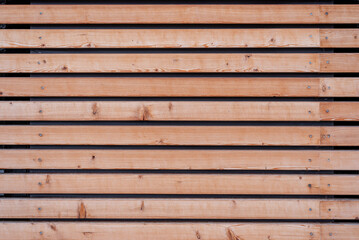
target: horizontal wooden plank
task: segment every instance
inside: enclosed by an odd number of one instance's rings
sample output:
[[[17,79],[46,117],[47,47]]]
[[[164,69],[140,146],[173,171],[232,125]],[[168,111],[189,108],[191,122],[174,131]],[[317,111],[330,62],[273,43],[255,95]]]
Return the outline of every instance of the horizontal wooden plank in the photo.
[[[359,103],[357,102],[321,102],[320,105],[320,119],[326,121],[358,121],[359,119]]]
[[[0,169],[175,169],[198,170],[202,169],[211,170],[292,170],[359,170],[359,151],[298,151],[252,150],[96,150],[92,149],[84,150],[51,150],[5,149],[0,151]]]
[[[313,47],[317,48],[321,47],[326,48],[355,48],[359,46],[359,29],[294,29],[289,29],[110,29],[58,29],[54,30],[48,29],[5,29],[0,31],[0,48],[274,48],[279,47],[284,48],[299,47],[309,48]]]
[[[354,121],[359,120],[359,103],[357,102],[252,102],[237,102],[187,101],[148,101],[146,102],[136,101],[49,101],[4,101],[0,103],[0,120],[31,121],[109,121],[324,121]]]
[[[320,214],[322,219],[330,218],[331,219],[340,219],[344,218],[349,219],[354,219],[358,220],[359,216],[359,205],[357,201],[321,201],[320,204]]]
[[[359,30],[357,29],[320,29],[320,46],[324,48],[358,48],[359,46]]]
[[[359,132],[356,130],[359,130],[359,129],[343,127],[333,127],[335,128],[328,127],[325,127],[321,128],[321,139],[320,144],[324,146],[354,146],[358,144],[359,142]]]
[[[358,72],[359,70],[358,66],[359,64],[359,54],[353,53],[337,53],[335,54],[321,54],[320,57],[320,71],[323,72],[344,72],[342,73]]]
[[[324,79],[320,79],[320,96],[324,96],[329,97],[329,96],[336,97],[355,96],[359,96],[359,86],[358,81],[359,79],[351,78],[322,78]]]
[[[319,111],[320,107],[320,102],[227,102],[197,101],[153,101],[149,102],[135,101],[60,101],[41,101],[36,102],[22,101],[4,101],[0,103],[0,120],[34,120],[89,121],[100,121],[104,120],[123,121],[320,121],[323,110]],[[339,104],[332,107],[329,103],[324,105],[324,108],[330,109],[330,115],[326,114],[325,118],[329,120],[335,120],[337,115],[340,120],[359,119],[359,103],[345,103],[345,108],[340,108]]]
[[[7,145],[19,144],[20,145],[199,145],[272,145],[295,146],[303,145],[312,146],[322,145],[325,146],[358,146],[359,142],[359,127],[299,127],[295,126],[291,127],[255,126],[22,126],[0,126],[0,144]]]
[[[336,5],[261,5],[194,5],[189,5],[5,5],[0,7],[0,22],[4,24],[94,24],[139,24],[178,23],[191,24],[210,23],[231,24],[235,23],[239,24],[243,23],[250,24],[260,23],[267,24],[277,23],[286,24],[295,24],[302,23],[307,24],[330,23],[359,23],[359,6],[354,4]]]
[[[236,239],[251,240],[261,240],[265,239],[288,240],[289,235],[292,240],[326,240],[332,239],[325,236],[321,237],[321,226],[325,227],[323,231],[331,231],[335,234],[341,234],[339,239],[348,240],[353,240],[352,236],[358,231],[358,225],[340,224],[326,225],[302,223],[249,223],[237,222],[205,223],[189,223],[177,222],[175,223],[133,222],[36,222],[0,222],[1,240],[17,240],[52,239],[83,240],[87,239],[98,240],[109,239],[118,240],[123,239],[146,240],[156,239],[159,240],[168,240],[169,237],[174,240],[196,240],[200,239],[215,240],[232,240]],[[345,237],[342,235],[345,231]]]
[[[296,145],[311,145],[313,146],[321,144],[320,127],[293,127],[241,126],[0,126],[0,144],[9,145],[15,144],[24,145],[261,145]],[[342,134],[338,135],[339,139],[334,142],[335,145],[342,145],[342,141],[347,144],[352,145],[359,145],[358,136],[359,127],[347,127],[347,130]],[[345,139],[346,135],[352,137],[349,141]],[[332,142],[324,142],[325,145],[330,145]]]
[[[329,5],[320,5],[319,22],[322,23],[358,23],[359,21],[359,7],[356,3],[356,5],[333,5],[327,4]]]
[[[154,96],[159,97],[166,96],[225,97],[240,97],[244,96],[263,97],[270,97],[274,96],[281,97],[316,97],[320,96],[333,97],[359,97],[359,78],[253,78],[231,78],[227,77],[195,78],[164,78],[137,77],[127,78],[87,78],[83,77],[79,78],[38,78],[34,77],[28,78],[22,78],[14,77],[8,78],[4,77],[0,79],[0,95],[4,97],[15,96],[91,96],[124,97],[147,96]]]
[[[318,194],[333,195],[359,195],[359,190],[357,186],[359,182],[359,176],[353,175],[286,175],[282,174],[278,175],[244,174],[0,174],[0,193],[21,193],[25,194],[36,193],[47,193],[51,194],[60,193],[68,194],[72,193],[95,194],[275,194],[283,194],[288,195],[297,194],[320,195]]]
[[[0,48],[245,48],[304,47],[308,48],[313,47],[320,47],[320,42],[319,29],[72,29],[58,29],[54,30],[34,29],[29,30],[23,29],[6,29],[0,31]]]
[[[332,201],[313,199],[200,199],[109,199],[52,199],[0,199],[0,217],[4,219],[21,218],[35,218],[74,219],[78,218],[85,219],[341,219],[345,220],[352,219],[356,219],[359,215],[359,202],[354,200],[338,201]]]
[[[320,72],[320,63],[321,55],[309,53],[305,54],[272,54],[266,53],[262,54],[258,53],[254,54],[232,53],[227,54],[221,53],[216,53],[192,54],[188,53],[176,54],[163,53],[157,54],[138,54],[135,53],[131,54],[0,54],[0,71],[5,73],[54,72],[68,73],[75,72],[81,73],[89,72],[93,73],[98,72],[200,72]],[[332,56],[333,59],[345,58],[346,55],[359,59],[359,54],[340,54],[340,58]],[[352,62],[349,66],[341,64],[344,70],[351,69],[355,66],[356,62]],[[338,72],[341,71],[340,65],[335,68]],[[333,70],[326,65],[325,71]],[[336,55],[334,54],[325,54],[328,55]]]
[[[200,77],[196,78],[186,77],[178,78],[174,77],[170,78],[161,77],[153,78],[148,77],[116,78],[83,78],[32,78],[20,78],[14,77],[8,78],[4,77],[0,79],[0,95],[5,97],[10,96],[108,96],[127,97],[138,96],[189,96],[210,97],[215,96],[219,97],[262,96],[319,96],[321,89],[318,78],[242,78],[214,77],[206,78]],[[359,78],[339,79],[338,80],[328,78],[326,82],[330,81],[330,91],[325,91],[322,93],[330,96],[332,91],[335,95],[351,96],[359,96]]]
[[[344,72],[358,72],[359,57],[359,53],[331,53],[321,54],[311,53],[299,54],[283,53],[279,54],[263,53],[247,54],[239,53],[223,54],[225,53],[185,54],[170,54],[166,53],[158,54],[132,54],[0,54],[0,72],[7,73],[22,73],[37,72],[41,73],[52,72],[70,73],[73,72],[79,73],[114,72],[215,72]]]
[[[359,226],[356,224],[340,225],[342,224],[334,224],[332,225],[322,225],[321,228],[321,239],[324,240],[342,239],[345,240],[355,240],[359,234]]]
[[[319,219],[320,215],[319,200],[279,200],[275,199],[255,200],[225,199],[227,200],[213,199],[122,199],[20,199],[4,199],[0,201],[0,218],[56,218],[60,219],[69,218],[79,218],[94,219],[98,218],[115,219]]]

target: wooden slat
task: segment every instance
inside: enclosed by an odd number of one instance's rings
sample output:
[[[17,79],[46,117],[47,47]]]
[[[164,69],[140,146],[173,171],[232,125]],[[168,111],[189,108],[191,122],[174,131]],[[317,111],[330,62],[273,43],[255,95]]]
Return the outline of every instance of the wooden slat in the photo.
[[[0,47],[3,48],[273,48],[278,47],[285,48],[298,47],[312,48],[310,47],[337,48],[357,48],[359,45],[359,29],[110,29],[78,29],[74,30],[68,29],[65,30],[61,29],[54,30],[46,29],[5,29],[0,31]]]
[[[64,30],[62,29],[51,30],[35,29],[30,30],[18,29],[0,30],[0,48],[249,48],[298,47],[320,47],[320,42],[319,29],[110,29],[77,29],[73,30],[69,29]]]
[[[82,121],[93,120],[97,121],[101,120],[128,121],[317,121],[321,120],[322,110],[319,113],[320,103],[316,102],[226,102],[196,101],[158,101],[154,102],[126,101],[106,101],[92,102],[86,101],[38,102],[12,101],[4,101],[0,103],[0,120],[37,120]],[[341,106],[336,105],[335,109],[329,104],[325,104],[324,108],[330,108],[332,113],[330,113],[330,120],[336,120],[336,114],[340,120],[344,119],[348,120],[359,119],[358,103],[345,103],[345,108],[337,109]],[[329,117],[327,113],[326,120]]]
[[[338,53],[334,54],[321,54],[320,57],[320,71],[323,72],[341,72],[346,73],[355,72],[359,72],[359,67],[358,69],[359,61],[359,54],[355,53]]]
[[[0,54],[0,72],[8,73],[51,72],[60,72],[64,73],[77,72],[79,73],[86,72],[94,73],[99,72],[344,72],[358,72],[359,57],[359,53],[307,54],[269,54],[235,54],[237,53],[227,54],[218,53],[214,54],[209,53],[201,54],[167,54],[162,54]]]
[[[272,150],[268,151],[264,150],[257,151],[247,150],[166,150],[95,150],[91,149],[85,150],[25,150],[20,149],[8,150],[0,150],[0,169],[185,169],[230,170],[253,170],[257,169],[262,170],[359,170],[359,151],[276,151]]]
[[[358,79],[352,78],[322,78],[324,79],[320,79],[320,96],[327,96],[325,97],[333,96],[331,97],[359,96],[359,84]]]
[[[349,127],[333,127],[335,128],[327,127],[322,127],[321,130],[321,137],[320,144],[324,146],[355,146],[359,144],[359,131],[358,133],[359,127],[358,129]]]
[[[94,219],[98,218],[115,219],[320,219],[320,200],[289,200],[267,199],[257,200],[249,199],[228,199],[224,200],[216,199],[81,199],[2,199],[0,202],[0,218],[55,218],[59,219],[72,218],[81,218]]]
[[[359,202],[355,201],[321,201],[320,204],[320,214],[322,219],[330,218],[331,219],[354,219],[358,220],[359,216]]]
[[[296,194],[305,194],[346,195],[359,195],[359,190],[357,186],[359,183],[359,176],[353,175],[285,175],[235,174],[231,175],[223,174],[112,174],[0,174],[0,193],[29,193],[53,193],[114,194],[283,194],[287,195]]]
[[[359,234],[359,225],[355,224],[350,224],[344,225],[338,224],[335,224],[331,225],[322,225],[321,228],[321,239],[324,240],[332,240],[336,239],[347,240],[355,240],[358,238]]]
[[[339,4],[341,5],[320,5],[319,8],[320,8],[319,21],[321,23],[353,23],[357,24],[359,21],[359,6],[358,4],[354,5],[343,5]]]
[[[342,219],[346,220],[351,219],[356,219],[359,215],[359,202],[354,200],[337,201],[298,199],[157,199],[107,199],[53,199],[18,199],[0,199],[0,217],[4,219],[19,218],[35,218],[74,219],[78,218],[85,219]]]
[[[321,120],[330,121],[358,121],[359,119],[359,103],[357,102],[321,102],[320,105],[320,118]]]
[[[295,127],[229,126],[0,126],[0,143],[6,145],[16,144],[31,145],[139,145],[261,145],[296,145],[320,145],[321,136],[320,135],[321,127]],[[342,142],[351,145],[358,145],[359,128],[355,127],[347,127],[346,131],[338,135],[339,140],[334,140],[333,145],[343,145]],[[353,138],[349,140],[345,139],[347,135]],[[324,142],[325,145],[331,145],[331,142]],[[332,131],[338,131],[334,129]]]
[[[251,78],[222,78],[218,77],[204,78],[148,78],[150,77],[134,78],[71,78],[19,78],[15,77],[7,78],[4,77],[0,79],[0,95],[4,97],[13,96],[110,96],[120,97],[133,96],[188,96],[211,97],[215,96],[220,97],[262,96],[295,97],[316,97],[320,96],[333,97],[359,97],[359,78]]]
[[[197,240],[201,239],[212,240],[233,240],[237,239],[250,240],[277,239],[275,240],[288,240],[288,236],[293,240],[325,240],[333,238],[321,237],[321,224],[293,223],[238,223],[234,222],[212,223],[160,223],[148,222],[144,223],[140,222],[49,222],[0,222],[1,240],[22,240],[47,239],[85,240],[89,239],[96,240],[110,239],[117,240],[129,239],[138,240],[150,240],[154,239],[161,240]],[[349,237],[358,232],[358,225],[325,225],[324,231],[332,231],[336,234],[342,234],[346,231],[345,236],[341,235],[341,240],[355,240]]]
[[[82,101],[49,101],[38,101],[34,102],[24,101],[4,101],[0,103],[0,120],[12,120],[61,121],[102,121],[106,120],[121,121],[323,121],[354,121],[359,119],[359,102],[338,102],[334,103],[330,102],[225,102],[195,101],[173,101],[169,102],[165,101],[147,102],[131,101],[100,101],[96,102]]]
[[[324,48],[358,48],[359,46],[359,30],[357,29],[320,29],[320,46]]]
[[[194,5],[189,5],[4,5],[0,7],[0,22],[4,24],[94,24],[140,24],[173,23],[227,23],[225,24],[240,23],[253,24],[258,23],[269,24],[273,23],[286,24],[294,24],[303,23],[307,24],[328,23],[359,23],[359,6],[354,4],[336,5],[261,5]]]
[[[262,145],[272,145],[295,146],[303,145],[314,146],[318,145],[329,146],[358,146],[359,142],[359,127],[298,127],[240,126],[0,126],[0,143],[4,145],[10,145],[14,144],[25,145]]]
[[[0,95],[5,97],[10,96],[112,96],[122,97],[129,96],[191,96],[210,97],[215,96],[219,97],[252,96],[320,96],[319,78],[230,78],[226,77],[194,78],[153,78],[145,77],[139,78],[135,77],[129,78],[36,78],[6,78],[4,77],[0,79]],[[359,96],[359,79],[351,78],[347,80],[341,79],[330,79],[331,92],[346,96]],[[322,93],[330,96],[330,91],[326,91]],[[336,85],[340,86],[337,90]]]
[[[8,72],[12,73],[21,72],[60,72],[64,73],[79,72],[89,72],[93,73],[98,72],[320,72],[320,54],[238,54],[234,53],[228,54],[217,53],[193,54],[171,54],[164,53],[160,54],[0,54],[0,72]],[[344,70],[352,68],[357,63],[353,63],[345,66]],[[345,55],[356,56],[359,54],[340,54],[340,56],[345,57]],[[334,69],[341,71],[340,65]],[[325,71],[331,70],[327,65]],[[334,59],[340,59],[333,56]]]
[[[275,23],[319,23],[320,19],[319,12],[320,5],[214,5],[30,5],[19,5],[15,6],[9,5],[0,6],[0,22],[6,24],[40,23],[43,24],[64,24],[68,23],[79,24],[93,24],[97,23],[112,24],[136,24],[171,23]],[[353,5],[347,5],[347,8],[354,7]]]

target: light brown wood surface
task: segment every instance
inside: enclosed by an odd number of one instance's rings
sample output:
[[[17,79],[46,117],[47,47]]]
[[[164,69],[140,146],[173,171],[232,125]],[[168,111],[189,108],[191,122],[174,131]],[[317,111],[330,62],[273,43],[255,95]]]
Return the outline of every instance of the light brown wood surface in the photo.
[[[202,101],[98,101],[35,101],[31,102],[27,101],[2,101],[0,104],[0,120],[7,121],[25,120],[48,121],[147,121],[355,121],[359,120],[359,102],[354,102],[247,102],[249,101],[240,102],[220,101],[222,102]]]
[[[1,240],[30,240],[56,239],[79,240],[91,239],[93,240],[112,239],[119,240],[130,238],[136,240],[150,240],[154,239],[163,240],[167,240],[170,235],[172,240],[196,240],[200,239],[217,240],[233,240],[237,239],[248,240],[258,240],[269,239],[288,240],[288,235],[294,240],[325,240],[330,239],[325,237],[321,238],[321,226],[325,226],[320,224],[294,223],[239,223],[235,222],[211,223],[181,223],[127,222],[21,222],[2,222],[0,225],[0,230],[3,234],[0,235]],[[326,225],[324,231],[332,231],[336,234],[342,234],[347,231],[346,236],[357,232],[357,225],[337,224],[339,225]],[[344,240],[353,240],[349,238],[340,238]]]
[[[240,53],[231,53],[227,54],[223,53],[183,54],[171,54],[167,53],[153,54],[148,53],[144,54],[132,53],[134,54],[0,54],[0,72],[18,73],[22,72],[27,73],[31,72],[34,73],[58,72],[67,73],[75,72],[82,73],[88,72],[92,73],[99,72],[197,72],[320,72],[320,63],[321,55],[312,53],[300,54],[280,53],[282,54],[258,53],[250,53],[246,54]],[[350,64],[343,66],[343,70],[353,69],[357,62],[351,62]],[[349,55],[359,59],[359,54],[340,54],[341,58]],[[334,69],[340,72],[340,65]],[[326,66],[325,71],[332,70]],[[335,58],[339,60],[339,56]]]
[[[174,169],[197,170],[203,169],[212,170],[319,170],[359,170],[359,151],[323,151],[301,150],[282,150],[278,151],[272,150],[164,150],[96,150],[92,149],[84,150],[49,150],[5,149],[0,151],[0,169],[112,169]]]
[[[164,199],[158,198],[154,199],[148,198],[133,199],[129,198],[121,199],[108,198],[76,199],[67,198],[36,199],[17,198],[13,199],[0,199],[0,217],[4,219],[18,218],[19,219],[31,218],[64,219],[137,219],[347,219],[356,219],[359,215],[359,202],[354,200],[342,200],[338,201],[330,200],[308,199],[187,199]]]
[[[320,46],[326,48],[354,48],[352,47],[358,48],[359,46],[359,30],[357,29],[320,29]]]
[[[287,29],[266,29],[261,29],[110,29],[58,29],[54,30],[46,29],[8,29],[0,30],[0,47],[3,48],[274,48],[279,47],[284,48],[299,47],[308,48],[355,48],[359,46],[359,31],[356,29],[295,29],[291,28]]]
[[[40,29],[6,29],[0,31],[0,47],[3,48],[266,48],[283,47],[287,48],[294,47],[320,47],[320,42],[319,29],[72,29],[58,29],[54,30]],[[341,34],[344,39],[347,35],[345,33]],[[355,30],[351,30],[350,37]]]
[[[55,24],[93,24],[97,23],[108,24],[137,24],[160,23],[225,23],[229,24],[238,23],[245,23],[250,24],[261,23],[268,24],[272,23],[291,24],[295,24],[302,23],[306,24],[327,23],[355,23],[359,22],[359,6],[354,4],[336,5],[269,5],[264,5],[116,5],[7,5],[3,5],[0,9],[0,22],[7,24],[24,24],[28,23]]]
[[[290,195],[294,194],[317,195],[359,195],[359,190],[357,186],[359,182],[359,176],[353,175],[286,175],[282,174],[278,175],[246,174],[0,174],[0,192],[5,193],[50,193],[48,194],[61,193],[68,194],[72,193],[95,194],[220,194],[275,194]]]
[[[34,78],[2,77],[0,80],[0,95],[5,97],[8,96],[119,96],[188,96],[210,97],[219,96],[292,96],[319,96],[322,88],[319,84],[319,78],[246,78],[212,77],[206,78],[200,77],[196,78],[190,77],[174,77],[170,78],[166,77],[154,77],[110,78],[97,77],[87,78],[82,77],[72,78]],[[330,91],[338,95],[349,96],[359,96],[359,79],[355,78],[347,79],[327,79],[323,84],[330,81],[330,90],[322,92],[330,96]]]
[[[261,145],[278,145],[293,146],[305,145],[312,146],[321,145],[321,138],[320,131],[324,132],[326,127],[303,127],[293,126],[281,127],[259,126],[0,126],[0,143],[6,145],[11,145],[15,144],[20,145]],[[359,128],[355,127],[347,127],[341,128],[337,130],[333,129],[329,131],[336,131],[338,136],[333,136],[331,142],[323,141],[325,145],[345,145],[358,145],[359,141],[357,141]],[[351,139],[346,138],[347,134]],[[339,139],[332,140],[336,137]]]
[[[88,78],[84,77],[72,78],[63,78],[59,77],[55,78],[42,77],[38,78],[34,77],[28,78],[8,77],[2,77],[0,80],[0,95],[4,97],[13,96],[113,96],[121,97],[132,96],[187,96],[212,97],[216,96],[231,97],[252,96],[257,97],[261,96],[268,97],[276,96],[277,97],[313,97],[317,96],[336,97],[359,97],[359,78],[247,78],[215,77],[205,78],[201,77],[195,78],[190,77],[174,78],[165,77],[157,78],[146,77],[120,78],[111,77],[111,78],[96,77]]]
[[[268,53],[250,53],[246,54],[240,53],[233,53],[227,54],[221,53],[187,54],[170,54],[166,53],[158,54],[142,54],[135,53],[131,54],[0,54],[0,72],[7,73],[24,73],[37,72],[41,73],[52,72],[70,73],[72,72],[83,73],[87,72],[91,73],[102,72],[204,72],[340,72],[358,72],[359,57],[359,53],[327,53],[323,54],[309,53],[282,53],[278,54]]]
[[[344,225],[338,224],[335,224],[331,225],[321,225],[321,238],[324,240],[332,240],[336,239],[351,240],[355,240],[359,234],[359,225],[357,224],[352,224]]]

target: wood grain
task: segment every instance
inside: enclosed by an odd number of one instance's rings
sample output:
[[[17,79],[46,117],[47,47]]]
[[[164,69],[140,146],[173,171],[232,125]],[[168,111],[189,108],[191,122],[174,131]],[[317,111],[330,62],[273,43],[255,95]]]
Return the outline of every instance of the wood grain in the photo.
[[[159,198],[153,199],[110,199],[106,198],[102,199],[22,199],[0,199],[0,217],[5,219],[18,218],[27,218],[82,219],[190,219],[320,219],[321,211],[326,209],[320,208],[321,200],[277,199],[170,199],[163,199]],[[338,207],[341,206],[340,202],[334,202]],[[359,205],[354,200],[352,206]]]
[[[319,29],[110,29],[112,30],[104,29],[58,29],[54,30],[42,29],[6,29],[0,31],[0,47],[3,48],[272,48],[279,47],[284,48],[297,47],[320,47],[319,33]]]
[[[266,24],[277,23],[320,23],[320,5],[214,5],[190,5],[30,5],[5,5],[0,7],[0,22],[7,24],[110,24],[160,24],[167,23],[174,24],[179,23],[192,24],[209,23],[232,24],[236,23],[240,24],[244,23],[249,24],[262,23]],[[326,22],[342,20],[331,17],[322,20]],[[346,5],[346,9],[355,9],[355,5]],[[357,14],[357,11],[350,10],[350,14]],[[358,22],[355,15],[352,20]],[[344,16],[348,18],[351,16]]]
[[[27,194],[34,193],[53,194],[58,193],[69,194],[73,193],[84,194],[219,194],[283,194],[287,195],[300,194],[312,195],[327,194],[335,195],[336,193],[345,194],[359,194],[357,186],[359,179],[349,175],[333,176],[328,175],[325,179],[325,183],[321,184],[321,179],[325,175],[286,175],[234,174],[108,174],[59,174],[0,174],[0,193],[20,193]],[[327,188],[325,184],[333,181],[336,185],[332,188]],[[349,184],[342,189],[340,189],[340,185]]]
[[[189,101],[154,101],[150,102],[134,101],[55,101],[39,101],[35,102],[17,101],[4,101],[0,103],[0,120],[12,120],[63,121],[143,121],[320,121],[323,113],[318,109],[322,108],[321,103],[315,102],[235,102]],[[334,121],[337,119],[354,120],[359,118],[358,103],[345,103],[345,108],[339,108],[344,104],[332,106],[329,102],[323,107],[331,110],[330,115],[326,114],[325,119]]]
[[[358,48],[359,46],[359,30],[357,29],[320,29],[320,46],[324,48]]]
[[[322,225],[321,228],[321,239],[326,240],[340,239],[345,240],[355,240],[359,234],[359,226],[358,224],[354,224],[342,225],[332,224],[334,225]]]
[[[321,130],[321,135],[320,144],[324,146],[356,146],[359,142],[359,133],[357,128],[347,127],[337,127],[333,128],[329,127],[322,127]]]
[[[320,145],[320,127],[278,127],[256,126],[23,126],[0,126],[0,143],[6,145],[12,145],[16,144],[21,145],[257,145],[261,146],[266,145],[276,145],[293,146],[306,145],[311,146]],[[359,144],[356,140],[355,132],[359,130],[357,127],[347,127],[347,131],[339,135],[339,139],[333,142],[334,145],[343,145],[347,144],[355,145]],[[345,139],[346,134],[352,136],[352,139]],[[328,143],[324,142],[325,146],[333,143]],[[330,131],[338,131],[334,129]]]
[[[188,101],[150,101],[146,102],[136,101],[47,101],[36,101],[32,102],[24,101],[2,101],[0,104],[0,120],[7,121],[103,121],[357,121],[359,118],[359,102],[246,102],[236,102]]]
[[[110,78],[97,77],[65,78],[50,78],[46,77],[36,78],[37,77],[25,78],[12,77],[10,78],[2,77],[0,80],[0,95],[5,97],[12,96],[106,96],[125,97],[156,96],[160,97],[165,96],[178,96],[187,97],[191,96],[206,97],[215,97],[266,96],[270,97],[275,96],[281,97],[290,96],[319,96],[324,85],[320,87],[318,78],[257,78],[201,77],[184,77],[180,78],[176,77],[159,77],[155,78],[147,77],[118,78],[114,77]],[[323,84],[330,86],[330,91],[323,91],[323,94],[330,96],[332,91],[335,95],[346,96],[359,96],[359,79],[354,78],[342,79],[329,79],[323,80]]]
[[[331,72],[350,73],[354,73],[359,72],[358,63],[359,65],[359,54],[357,53],[337,53],[333,54],[320,54],[320,71],[323,72]]]
[[[97,150],[93,149],[83,150],[45,150],[5,149],[0,151],[0,169],[154,169],[217,170],[317,170],[359,170],[359,151],[310,151],[292,150],[288,151],[284,150],[277,151],[273,150],[262,150],[258,151],[254,150]]]
[[[274,97],[312,97],[316,96],[337,97],[359,97],[359,78],[244,78],[216,77],[204,78],[200,77],[196,78],[186,77],[178,78],[174,77],[172,78],[160,77],[155,78],[147,77],[117,78],[89,77],[73,78],[50,78],[46,77],[36,78],[37,77],[25,78],[12,77],[10,78],[2,77],[0,80],[0,95],[4,97],[15,96],[87,96],[128,97],[145,96],[168,96],[229,97],[255,96]]]
[[[288,235],[294,240],[325,240],[330,239],[325,237],[321,238],[321,224],[293,223],[238,223],[234,222],[212,223],[182,223],[126,222],[26,222],[19,222],[0,222],[1,240],[32,240],[36,239],[57,240],[63,239],[72,240],[86,240],[90,238],[94,240],[112,239],[117,240],[123,239],[144,240],[149,240],[153,239],[162,240],[166,240],[170,237],[174,240],[196,240],[200,239],[215,240],[232,240],[236,239],[251,240],[261,240],[265,239],[288,240]],[[347,240],[354,240],[347,237],[358,232],[358,225],[337,224],[333,225],[325,225],[323,232],[331,231],[336,234],[342,234],[340,239]]]
[[[237,53],[223,54],[225,53],[183,54],[172,54],[168,53],[154,54],[142,54],[135,53],[131,54],[0,54],[0,72],[7,73],[33,73],[37,72],[42,73],[51,72],[68,73],[75,72],[79,73],[112,72],[216,72],[320,72],[320,54],[269,54],[251,53],[247,54]],[[353,63],[348,66],[342,64],[334,68],[342,71],[351,69],[356,65]],[[348,55],[358,59],[359,54],[340,54],[339,57],[331,57],[338,61]],[[331,71],[331,68],[327,67],[322,71]]]

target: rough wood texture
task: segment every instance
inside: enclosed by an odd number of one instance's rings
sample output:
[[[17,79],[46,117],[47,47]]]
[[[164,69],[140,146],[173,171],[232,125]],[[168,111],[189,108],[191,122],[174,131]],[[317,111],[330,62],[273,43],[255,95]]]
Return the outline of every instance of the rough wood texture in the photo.
[[[347,127],[333,127],[335,128],[327,127],[322,127],[321,130],[321,137],[320,144],[324,146],[357,146],[359,143],[359,128]]]
[[[331,96],[336,97],[355,96],[359,96],[359,79],[357,78],[322,78],[324,79],[320,79],[320,96],[324,96],[329,97]]]
[[[228,97],[239,97],[246,96],[261,97],[259,96],[270,97],[274,96],[281,97],[312,97],[316,96],[337,97],[359,97],[359,78],[251,78],[231,78],[227,77],[195,78],[188,77],[178,78],[153,78],[147,77],[137,78],[83,78],[37,78],[33,77],[29,78],[20,78],[14,77],[8,78],[4,77],[0,79],[0,95],[5,97],[12,96],[105,96],[109,97],[113,96],[118,97],[135,96],[171,96]]]
[[[359,46],[359,29],[320,29],[320,46],[324,48],[358,48]]]
[[[0,126],[0,143],[6,145],[18,144],[19,145],[261,145],[274,145],[297,146],[304,145],[313,146],[321,144],[320,127],[281,127],[259,126]],[[326,145],[359,145],[358,136],[359,127],[346,127],[337,129],[328,127],[323,127],[323,131],[328,128],[328,131],[342,132],[342,134],[338,134],[338,139],[332,138],[332,142],[322,142]],[[352,138],[347,139],[347,135]]]
[[[358,23],[359,21],[359,5],[357,4],[355,5],[320,5],[319,22],[322,23]]]
[[[5,193],[85,193],[112,194],[320,194],[321,188],[319,175],[246,175],[242,174],[238,175],[200,174],[125,174],[0,174],[0,192]],[[358,182],[353,179],[348,187],[356,188],[355,184]],[[346,178],[349,176],[341,176],[341,178]],[[350,190],[346,192],[351,192],[354,190]]]
[[[234,53],[228,54],[218,53],[214,54],[210,53],[200,54],[171,54],[167,53],[155,54],[132,54],[0,54],[0,72],[8,73],[38,73],[54,72],[69,73],[74,72],[83,73],[88,72],[92,73],[101,72],[206,72],[320,72],[320,54],[251,54]],[[339,71],[350,69],[356,66],[356,62],[352,62],[349,66],[341,64],[334,69]],[[341,57],[348,55],[358,58],[359,54],[340,54]],[[340,61],[339,57],[332,57]],[[325,71],[331,70],[331,68],[326,68]],[[328,55],[336,55],[334,54],[325,54]]]
[[[0,200],[0,218],[50,218],[63,219],[67,218],[74,219],[78,218],[95,219],[99,218],[114,219],[320,219],[321,209],[319,200],[306,200],[250,199],[228,199],[224,200],[218,199],[115,199],[108,199],[6,199]],[[336,204],[340,207],[340,202]]]
[[[92,102],[66,101],[56,102],[36,101],[32,102],[24,101],[4,101],[0,103],[0,120],[7,121],[78,121],[178,121],[355,121],[359,120],[359,102],[338,102],[334,103],[330,102],[223,102],[201,101],[173,101],[169,102],[165,101],[148,102],[130,101],[104,101]]]
[[[218,170],[256,170],[359,170],[359,151],[287,151],[283,150],[277,151],[272,150],[268,151],[264,150],[197,150],[94,150],[90,149],[86,150],[29,150],[16,149],[12,150],[0,150],[0,169],[180,169],[193,170],[197,169]]]
[[[351,175],[287,175],[233,174],[230,175],[224,174],[115,174],[0,174],[0,192],[5,193],[47,193],[52,194],[56,193],[111,194],[274,194],[282,194],[290,195],[294,194],[319,195],[323,194],[328,195],[359,195],[359,190],[357,186],[359,183],[359,176]]]
[[[352,73],[359,72],[358,64],[359,66],[359,54],[355,53],[338,53],[334,54],[321,54],[320,57],[320,68],[321,72],[339,72],[348,73],[352,72],[354,72]]]
[[[260,23],[318,23],[321,21],[320,10],[320,5],[69,5],[16,5],[5,5],[0,7],[0,22],[7,24],[39,23],[46,24],[64,24],[68,23],[85,24],[93,24],[97,23],[112,24],[126,24],[175,23]],[[355,5],[346,5],[346,9],[351,9],[350,13],[355,14],[352,20],[358,22],[356,16],[358,12]],[[323,19],[327,22],[332,21],[338,21],[332,17]],[[346,16],[347,19],[351,16]]]
[[[297,29],[113,29],[109,30],[101,29],[77,29],[73,30],[69,29],[64,30],[60,29],[53,30],[41,29],[5,29],[0,31],[0,47],[3,48],[274,48],[279,47],[283,48],[300,47],[308,48],[312,47],[319,48],[355,48],[359,47],[359,29]]]
[[[190,77],[156,78],[144,77],[140,78],[136,77],[128,78],[83,78],[19,78],[14,77],[8,78],[4,77],[0,79],[0,95],[5,97],[10,96],[112,96],[122,97],[131,96],[177,96],[222,97],[258,96],[266,96],[270,97],[275,96],[281,97],[288,96],[319,96],[321,89],[318,78],[242,78],[214,77],[206,78],[200,77],[196,78]],[[359,96],[359,79],[326,79],[330,82],[331,90],[322,92],[330,96],[330,91],[338,95],[349,96]],[[338,89],[335,85],[339,85]]]
[[[0,48],[250,48],[299,47],[320,47],[320,42],[319,29],[113,29],[109,30],[99,29],[77,29],[73,30],[69,29],[64,30],[60,29],[52,30],[33,29],[29,30],[19,29],[0,30]],[[345,32],[343,37],[346,37]]]
[[[359,202],[354,200],[334,201],[325,200],[293,199],[185,199],[107,199],[28,199],[0,199],[0,217],[6,219],[16,218],[71,219],[168,219],[341,219],[345,220],[352,219],[357,219],[359,215]]]
[[[317,121],[321,120],[322,110],[319,113],[320,103],[316,102],[223,102],[201,101],[161,101],[151,102],[129,101],[116,101],[82,102],[76,101],[46,102],[4,101],[0,103],[0,120],[41,120],[78,121],[100,121],[104,120],[123,121]],[[331,109],[330,115],[325,115],[326,119],[336,120],[336,114],[338,119],[353,120],[359,118],[358,104],[354,103],[345,103],[345,108],[341,108],[338,104],[333,107],[329,104],[325,104],[324,108]]]
[[[344,225],[338,224],[335,224],[331,225],[322,225],[321,228],[321,239],[324,240],[332,240],[336,239],[347,240],[355,240],[358,238],[359,234],[359,225],[357,224],[352,224]]]
[[[89,239],[96,240],[110,239],[117,240],[129,239],[138,240],[168,240],[169,236],[174,240],[196,240],[200,239],[213,240],[233,240],[237,239],[246,240],[261,240],[265,239],[288,240],[288,236],[293,240],[329,240],[329,238],[321,237],[321,226],[325,227],[323,231],[331,231],[336,234],[340,234],[342,240],[354,240],[347,235],[358,233],[358,225],[329,225],[294,223],[230,223],[226,222],[220,223],[159,223],[147,222],[145,223],[113,222],[11,222],[0,222],[1,240],[35,240],[39,239],[44,240],[61,240],[65,239],[70,240],[85,240]]]

